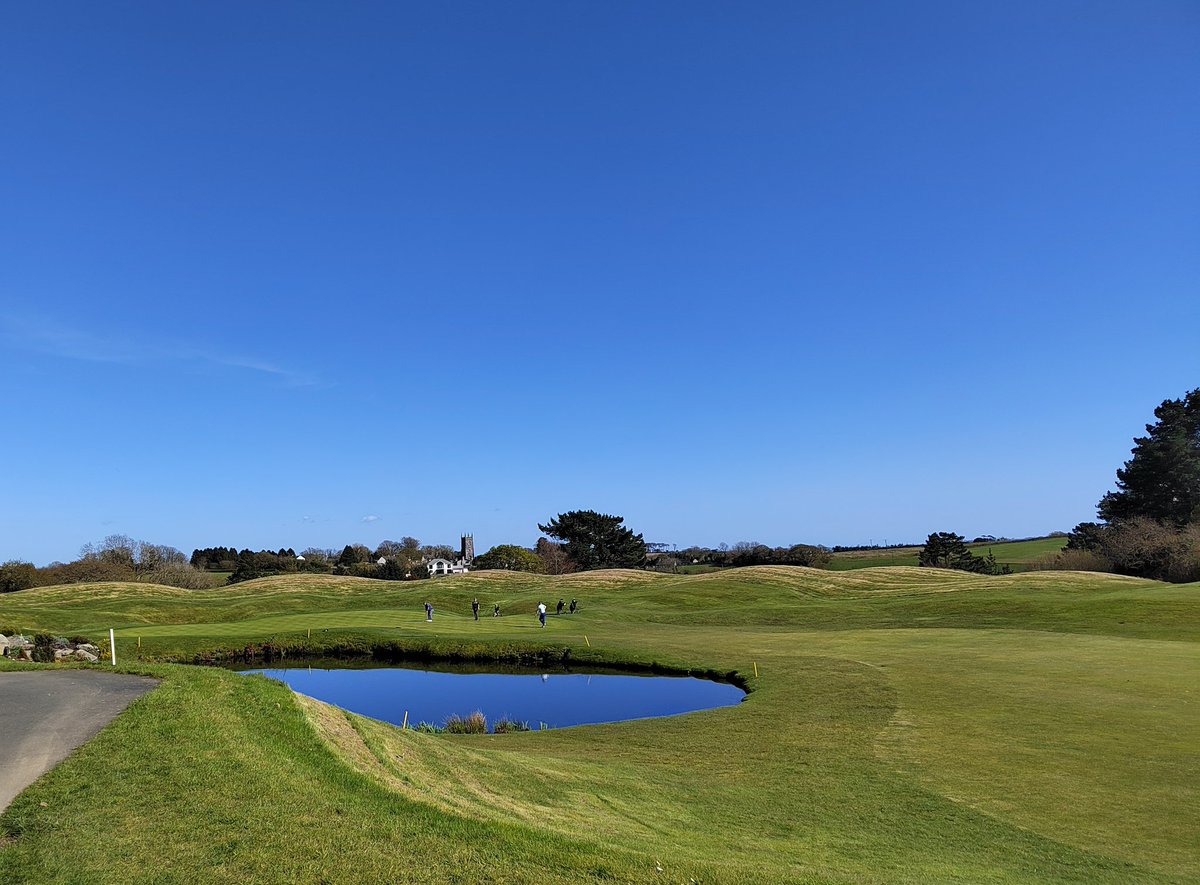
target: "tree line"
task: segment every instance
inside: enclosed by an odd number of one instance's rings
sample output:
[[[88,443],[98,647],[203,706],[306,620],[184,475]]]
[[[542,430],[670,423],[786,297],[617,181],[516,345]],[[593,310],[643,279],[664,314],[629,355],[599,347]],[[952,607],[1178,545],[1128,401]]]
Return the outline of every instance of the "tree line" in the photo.
[[[142,582],[192,589],[211,587],[210,579],[190,564],[184,554],[176,548],[133,539],[125,535],[108,535],[101,542],[84,544],[77,559],[68,563],[54,562],[40,569],[29,562],[14,560],[0,564],[0,592],[10,592],[37,586],[99,582]]]

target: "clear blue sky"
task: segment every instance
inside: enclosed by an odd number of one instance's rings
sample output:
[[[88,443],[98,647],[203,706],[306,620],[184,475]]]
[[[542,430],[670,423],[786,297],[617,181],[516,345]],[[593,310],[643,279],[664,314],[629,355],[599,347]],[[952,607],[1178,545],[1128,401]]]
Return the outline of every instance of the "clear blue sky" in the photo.
[[[7,3],[0,20],[0,395],[0,559],[71,560],[82,544],[115,532],[174,546],[326,547],[414,535],[425,542],[534,543],[537,523],[569,508],[615,512],[650,541],[682,544],[902,541],[938,530],[1018,536],[1063,529],[1089,517],[1155,405],[1200,383],[1200,7],[1195,2],[544,3],[53,2]]]

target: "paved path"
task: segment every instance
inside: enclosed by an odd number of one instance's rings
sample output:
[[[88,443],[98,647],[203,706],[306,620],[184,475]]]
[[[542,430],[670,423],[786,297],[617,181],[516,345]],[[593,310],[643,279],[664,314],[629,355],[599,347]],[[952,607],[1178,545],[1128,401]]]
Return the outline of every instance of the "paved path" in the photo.
[[[0,810],[5,809],[22,790],[95,735],[134,700],[157,685],[158,679],[87,670],[58,671],[0,672],[0,709],[3,713],[3,738],[0,742]]]

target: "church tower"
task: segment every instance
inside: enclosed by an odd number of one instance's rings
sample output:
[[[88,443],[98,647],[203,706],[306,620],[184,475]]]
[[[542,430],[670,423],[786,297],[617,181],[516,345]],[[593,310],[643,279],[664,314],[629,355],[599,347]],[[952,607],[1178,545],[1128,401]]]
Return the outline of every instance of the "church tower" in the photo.
[[[468,564],[473,560],[474,556],[473,535],[469,534],[465,534],[461,536],[461,558],[464,564]]]

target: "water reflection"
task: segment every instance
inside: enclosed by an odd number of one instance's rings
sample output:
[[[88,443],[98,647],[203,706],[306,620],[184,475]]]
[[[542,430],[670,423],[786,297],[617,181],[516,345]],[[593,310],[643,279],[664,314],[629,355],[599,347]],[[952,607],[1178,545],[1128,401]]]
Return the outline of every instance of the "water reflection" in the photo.
[[[570,671],[533,673],[510,669],[506,672],[463,672],[456,668],[361,667],[339,668],[326,665],[248,670],[281,680],[298,692],[363,715],[400,725],[407,714],[409,725],[425,721],[439,726],[451,715],[464,716],[476,710],[482,711],[490,724],[502,719],[527,722],[531,728],[583,725],[671,715],[737,704],[746,694],[734,685],[691,677],[656,676]]]

